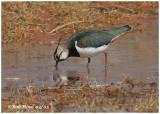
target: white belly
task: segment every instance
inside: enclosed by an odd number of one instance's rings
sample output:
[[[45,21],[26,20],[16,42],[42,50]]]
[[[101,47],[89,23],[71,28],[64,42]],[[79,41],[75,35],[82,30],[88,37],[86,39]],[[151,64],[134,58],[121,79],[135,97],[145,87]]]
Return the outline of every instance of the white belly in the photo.
[[[81,48],[77,46],[77,40],[75,43],[75,46],[77,50],[80,55],[80,57],[91,57],[97,55],[98,55],[98,54],[103,52],[107,49],[108,45],[103,45],[99,47],[95,48],[93,47]]]

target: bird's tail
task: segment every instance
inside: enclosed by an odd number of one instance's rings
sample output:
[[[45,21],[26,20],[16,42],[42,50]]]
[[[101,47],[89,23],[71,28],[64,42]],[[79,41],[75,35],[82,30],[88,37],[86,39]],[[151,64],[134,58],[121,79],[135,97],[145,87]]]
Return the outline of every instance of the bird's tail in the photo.
[[[126,33],[128,33],[126,32],[131,30],[131,27],[129,25],[125,25],[120,27],[119,27],[108,30],[106,32],[113,35],[114,36],[112,40],[111,41],[112,43],[118,39],[119,39],[120,36]]]
[[[129,25],[123,25],[125,26],[118,27],[108,30],[105,31],[108,32],[108,33],[113,35],[116,36],[128,31],[132,29],[131,28]]]

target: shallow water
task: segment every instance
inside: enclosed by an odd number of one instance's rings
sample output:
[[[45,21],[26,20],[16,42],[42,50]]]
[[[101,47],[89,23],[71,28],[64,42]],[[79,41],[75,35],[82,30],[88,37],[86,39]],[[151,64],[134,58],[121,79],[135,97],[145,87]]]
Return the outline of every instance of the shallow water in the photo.
[[[144,32],[132,32],[122,36],[123,38],[111,44],[107,51],[108,55],[107,66],[107,81],[105,78],[104,55],[101,54],[92,58],[90,66],[90,74],[86,67],[87,59],[81,58],[70,58],[66,61],[59,64],[59,68],[58,72],[61,75],[86,77],[88,74],[89,80],[96,80],[108,83],[121,81],[123,77],[123,74],[127,75],[135,81],[139,81],[158,82],[158,21],[152,21],[145,22],[143,25]],[[53,56],[55,46],[53,45],[51,46],[38,44],[34,46],[28,46],[27,48],[21,47],[23,48],[12,49],[2,48],[2,87],[10,86],[15,87],[22,87],[26,86],[30,79],[34,85],[40,87],[53,86],[54,80],[53,82],[53,77],[57,71],[56,71],[54,67],[55,63]]]

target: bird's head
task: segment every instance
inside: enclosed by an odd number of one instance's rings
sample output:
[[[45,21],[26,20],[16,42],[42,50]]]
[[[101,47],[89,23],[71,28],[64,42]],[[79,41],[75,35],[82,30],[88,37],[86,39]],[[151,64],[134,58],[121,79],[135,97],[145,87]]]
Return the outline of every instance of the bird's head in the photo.
[[[58,64],[58,63],[67,59],[69,55],[69,50],[64,46],[60,45],[60,39],[54,53],[54,59],[56,62],[56,66],[55,64],[57,70]]]

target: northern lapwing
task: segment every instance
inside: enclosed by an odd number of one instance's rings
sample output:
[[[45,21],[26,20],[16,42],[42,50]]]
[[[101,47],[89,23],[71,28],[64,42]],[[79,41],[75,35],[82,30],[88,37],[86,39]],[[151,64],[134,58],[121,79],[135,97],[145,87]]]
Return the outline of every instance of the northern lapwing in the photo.
[[[58,67],[58,63],[67,59],[70,57],[81,57],[88,58],[88,65],[90,62],[92,57],[100,53],[104,52],[105,54],[105,58],[107,57],[106,52],[105,52],[108,46],[116,39],[123,34],[130,30],[132,28],[128,25],[124,25],[124,26],[114,28],[107,30],[83,30],[72,35],[64,45],[65,46],[60,46],[60,39],[58,43],[58,44],[54,53],[54,58],[56,62],[56,70]],[[105,60],[106,62],[106,59]]]

